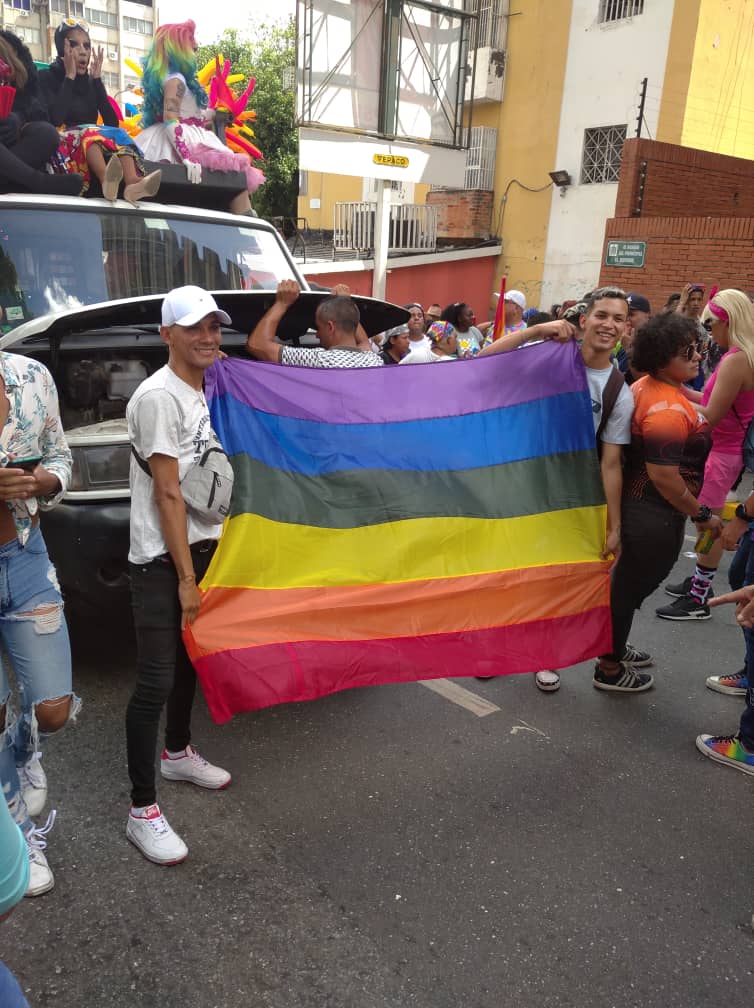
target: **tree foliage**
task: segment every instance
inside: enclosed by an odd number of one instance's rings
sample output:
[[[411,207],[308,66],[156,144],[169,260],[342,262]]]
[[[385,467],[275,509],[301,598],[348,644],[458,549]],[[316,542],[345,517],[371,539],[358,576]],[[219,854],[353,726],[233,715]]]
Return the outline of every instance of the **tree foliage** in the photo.
[[[298,188],[298,138],[295,123],[295,90],[285,78],[295,69],[295,23],[292,18],[286,25],[260,25],[255,28],[253,40],[243,40],[235,29],[226,30],[217,42],[200,47],[197,56],[199,67],[220,52],[232,65],[231,74],[242,73],[245,80],[232,87],[241,91],[253,76],[257,82],[248,105],[256,112],[256,120],[251,124],[257,144],[264,156],[264,161],[260,166],[268,179],[254,195],[252,200],[256,213],[265,218],[280,216],[295,217]]]

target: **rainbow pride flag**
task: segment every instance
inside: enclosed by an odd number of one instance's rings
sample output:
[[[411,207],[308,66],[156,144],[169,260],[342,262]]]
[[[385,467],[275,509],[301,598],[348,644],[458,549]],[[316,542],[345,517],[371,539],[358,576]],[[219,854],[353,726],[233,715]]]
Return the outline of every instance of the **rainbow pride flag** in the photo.
[[[233,463],[236,476],[232,512],[205,580],[200,614],[185,635],[214,720],[222,723],[235,713],[284,702],[308,700],[348,687],[432,678],[519,673],[567,666],[610,649],[608,565],[598,559],[604,539],[605,513],[585,371],[577,346],[545,343],[507,354],[460,362],[367,369],[316,370],[228,359],[210,369],[207,386],[214,427]]]

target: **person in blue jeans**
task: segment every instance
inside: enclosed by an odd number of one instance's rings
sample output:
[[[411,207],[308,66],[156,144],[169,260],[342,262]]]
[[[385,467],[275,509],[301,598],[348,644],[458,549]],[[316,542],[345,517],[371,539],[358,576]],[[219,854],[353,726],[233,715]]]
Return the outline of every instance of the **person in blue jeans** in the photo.
[[[721,537],[726,549],[738,547],[729,569],[731,592],[709,600],[709,605],[714,606],[735,603],[737,607],[736,618],[743,631],[746,647],[744,669],[730,675],[708,677],[706,685],[714,691],[746,696],[746,706],[740,720],[738,734],[724,736],[700,734],[696,740],[697,749],[706,757],[754,775],[754,692],[751,673],[754,668],[754,522],[749,511],[754,512],[754,492],[736,510],[736,516],[727,525]]]
[[[56,812],[51,812],[44,826],[36,826],[33,819],[42,811],[47,799],[47,781],[39,758],[45,740],[75,717],[81,703],[72,691],[71,655],[61,593],[39,526],[39,511],[56,505],[70,482],[72,460],[60,419],[56,389],[50,371],[37,361],[15,354],[0,352],[0,571],[0,639],[5,653],[0,661],[0,782],[11,815],[24,834],[31,874],[26,895],[35,897],[51,890],[55,882],[44,853]],[[8,663],[12,666],[20,698],[18,709],[13,705]]]

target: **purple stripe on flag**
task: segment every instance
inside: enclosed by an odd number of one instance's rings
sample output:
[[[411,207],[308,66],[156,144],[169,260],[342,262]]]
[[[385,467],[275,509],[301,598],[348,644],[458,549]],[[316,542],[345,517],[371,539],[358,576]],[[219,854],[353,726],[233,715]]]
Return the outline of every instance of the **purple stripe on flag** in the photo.
[[[560,393],[586,390],[587,379],[578,345],[547,342],[505,353],[468,361],[451,362],[442,368],[423,364],[356,369],[312,369],[227,358],[210,368],[204,376],[207,397],[226,394],[261,411],[298,419],[353,424],[408,421],[457,416],[512,406]],[[557,388],[553,388],[553,374],[558,376]]]

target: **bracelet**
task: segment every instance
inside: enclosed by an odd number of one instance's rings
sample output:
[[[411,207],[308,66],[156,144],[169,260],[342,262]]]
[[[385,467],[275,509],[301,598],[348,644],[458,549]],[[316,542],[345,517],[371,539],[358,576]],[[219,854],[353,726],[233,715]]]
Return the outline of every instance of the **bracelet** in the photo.
[[[189,574],[179,577],[179,582],[188,582],[190,581],[195,583],[196,579],[194,574]]]

